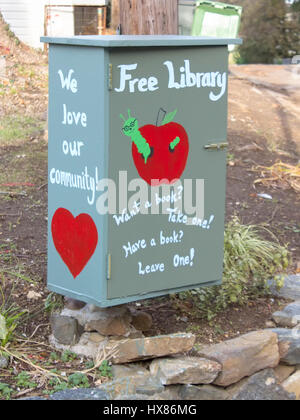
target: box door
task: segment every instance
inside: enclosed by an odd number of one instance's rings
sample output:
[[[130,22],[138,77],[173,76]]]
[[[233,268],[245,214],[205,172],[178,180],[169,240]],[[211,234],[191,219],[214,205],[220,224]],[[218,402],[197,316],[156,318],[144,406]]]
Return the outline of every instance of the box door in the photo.
[[[165,293],[182,288],[193,288],[199,285],[220,282],[222,277],[224,232],[225,187],[226,183],[226,150],[209,145],[226,143],[228,54],[227,47],[156,48],[116,49],[111,52],[110,59],[112,81],[110,99],[110,137],[109,178],[114,181],[116,188],[116,214],[109,215],[108,248],[111,258],[111,274],[108,283],[108,299]],[[163,176],[168,182],[177,177],[181,183],[149,186],[149,178],[158,179]],[[159,201],[165,207],[158,210]]]

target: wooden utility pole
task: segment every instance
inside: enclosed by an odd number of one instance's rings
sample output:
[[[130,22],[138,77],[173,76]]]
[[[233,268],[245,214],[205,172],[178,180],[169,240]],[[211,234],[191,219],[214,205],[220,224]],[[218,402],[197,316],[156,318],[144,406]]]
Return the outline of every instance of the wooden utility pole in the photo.
[[[176,35],[178,32],[178,0],[120,0],[120,15],[121,33],[125,35]]]
[[[120,24],[120,0],[111,0],[111,26],[110,24],[111,30],[115,32]]]

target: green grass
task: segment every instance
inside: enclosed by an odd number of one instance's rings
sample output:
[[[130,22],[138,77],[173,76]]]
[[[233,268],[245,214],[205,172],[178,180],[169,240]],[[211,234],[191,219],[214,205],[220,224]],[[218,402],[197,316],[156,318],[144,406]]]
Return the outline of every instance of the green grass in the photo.
[[[25,140],[42,132],[44,125],[44,123],[37,119],[32,117],[21,115],[15,115],[13,116],[7,116],[0,119],[0,146],[13,146],[17,143]]]

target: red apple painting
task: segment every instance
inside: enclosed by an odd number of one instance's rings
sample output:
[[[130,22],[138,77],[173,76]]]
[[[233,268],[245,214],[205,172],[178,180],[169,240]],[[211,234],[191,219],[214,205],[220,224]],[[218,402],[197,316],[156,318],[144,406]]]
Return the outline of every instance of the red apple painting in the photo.
[[[131,116],[130,110],[128,110],[128,117],[127,121],[121,113],[120,117],[125,121],[122,130],[125,135],[131,138],[132,142],[132,155],[135,166],[141,178],[145,180],[150,186],[157,186],[163,184],[173,184],[181,177],[185,169],[189,153],[189,142],[187,133],[183,126],[177,123],[172,122],[177,112],[177,110],[166,115],[160,126],[148,124],[140,128],[137,119]]]
[[[98,234],[96,226],[92,218],[86,214],[81,214],[75,218],[73,216],[69,211],[63,208],[59,208],[55,213],[53,217],[51,226],[53,241],[56,249],[63,261],[66,265],[75,279],[84,269],[94,253],[98,243]]]

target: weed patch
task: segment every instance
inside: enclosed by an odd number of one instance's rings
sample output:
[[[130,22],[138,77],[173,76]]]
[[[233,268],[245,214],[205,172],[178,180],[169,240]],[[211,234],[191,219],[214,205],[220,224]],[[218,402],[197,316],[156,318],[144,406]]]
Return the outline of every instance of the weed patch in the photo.
[[[9,295],[7,297],[5,294],[1,284],[0,285],[0,344],[3,348],[11,341],[13,341],[14,336],[14,332],[20,322],[22,318],[26,313],[28,311],[23,311],[13,302],[12,298],[14,286],[12,287]]]

